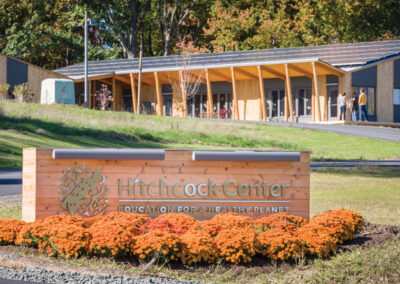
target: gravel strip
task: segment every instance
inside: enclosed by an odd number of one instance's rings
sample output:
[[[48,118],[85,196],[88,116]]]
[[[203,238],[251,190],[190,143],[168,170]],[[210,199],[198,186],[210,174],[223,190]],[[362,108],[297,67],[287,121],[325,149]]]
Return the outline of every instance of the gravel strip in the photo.
[[[0,196],[0,207],[5,206],[10,206],[21,205],[22,201],[22,195],[20,194],[14,194],[16,195],[12,195]]]
[[[10,268],[0,267],[0,283],[1,279],[25,281],[40,283],[92,283],[117,284],[121,283],[136,284],[152,283],[173,284],[196,284],[201,282],[191,281],[184,281],[161,277],[155,277],[145,278],[135,277],[119,276],[95,274],[82,274],[74,272],[75,273],[55,272],[46,269],[34,268],[10,269]]]

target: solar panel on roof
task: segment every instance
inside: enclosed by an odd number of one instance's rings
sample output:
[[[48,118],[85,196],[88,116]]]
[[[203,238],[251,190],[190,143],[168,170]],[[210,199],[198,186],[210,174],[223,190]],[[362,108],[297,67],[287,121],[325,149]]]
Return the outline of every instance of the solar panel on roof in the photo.
[[[247,64],[267,64],[296,62],[300,62],[309,59],[319,59],[334,66],[343,68],[348,66],[357,65],[363,65],[390,57],[400,55],[400,40],[394,40],[390,41],[368,42],[357,43],[299,47],[269,49],[218,53],[196,54],[190,56],[190,66],[193,69],[234,66],[243,66]],[[110,74],[114,72],[118,74],[134,73],[138,73],[138,59],[116,59],[112,60],[94,61],[89,62],[89,76],[100,74]],[[183,57],[179,56],[159,56],[157,57],[147,57],[143,58],[143,72],[148,72],[156,70],[162,70],[166,71],[171,70],[183,69],[182,62]],[[84,76],[83,63],[79,63],[71,66],[55,70],[55,72],[74,78],[81,78]]]

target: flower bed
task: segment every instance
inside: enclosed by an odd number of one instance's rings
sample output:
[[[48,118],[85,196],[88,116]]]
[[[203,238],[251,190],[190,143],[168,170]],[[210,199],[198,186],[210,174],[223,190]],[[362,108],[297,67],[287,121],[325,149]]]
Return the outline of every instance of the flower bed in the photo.
[[[0,220],[0,245],[13,244],[36,247],[41,252],[51,256],[67,258],[85,255],[120,258],[131,257],[147,261],[155,258],[170,261],[180,261],[185,264],[204,263],[214,263],[221,260],[235,264],[250,262],[255,255],[274,260],[286,261],[309,255],[327,257],[337,250],[337,245],[354,238],[366,226],[363,217],[357,212],[343,209],[329,211],[314,217],[309,221],[300,217],[280,213],[256,220],[232,213],[217,214],[212,220],[198,221],[188,215],[171,213],[152,219],[143,214],[125,213],[114,213],[88,221],[71,215],[57,215],[31,223],[14,220]]]

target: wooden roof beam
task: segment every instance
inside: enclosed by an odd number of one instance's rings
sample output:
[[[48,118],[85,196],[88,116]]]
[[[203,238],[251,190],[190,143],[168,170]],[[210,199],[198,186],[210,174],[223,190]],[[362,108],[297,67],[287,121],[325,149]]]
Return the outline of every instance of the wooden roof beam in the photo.
[[[129,78],[124,77],[120,75],[116,75],[115,78],[117,80],[126,84],[130,85],[131,83]]]
[[[232,78],[231,78],[228,76],[224,74],[219,71],[212,69],[207,69],[209,70],[209,74],[210,73],[221,78],[226,81],[231,82],[232,82]]]
[[[317,61],[315,63],[316,67],[324,70],[333,74],[333,75],[340,76],[344,74],[345,74],[345,72],[341,70],[323,62]]]
[[[150,85],[155,85],[155,80],[153,78],[155,77],[151,78],[145,77],[143,75],[147,74],[148,75],[153,75],[154,77],[153,73],[142,73],[142,79],[141,77],[142,82],[147,84]],[[130,73],[136,80],[138,83],[138,73]]]
[[[149,85],[155,85],[155,80],[153,79],[147,78],[142,76],[141,80],[145,83]]]
[[[310,72],[302,68],[292,64],[288,64],[288,67],[292,70],[302,74],[306,76],[306,77],[313,78],[313,74]]]
[[[111,85],[112,85],[112,80],[110,79],[99,79],[95,81],[98,81],[104,84]]]
[[[162,79],[163,83],[166,81],[166,82],[170,83],[171,81],[171,79],[169,75],[159,72],[157,72],[158,74],[159,79],[161,79],[160,81],[160,83]]]
[[[238,73],[248,77],[253,80],[258,80],[258,77],[247,71],[239,68],[240,67],[235,67],[235,69],[237,72]]]
[[[269,67],[265,66],[261,66],[261,69],[266,72],[271,74],[279,78],[280,79],[284,80],[286,79],[286,75],[275,70]]]
[[[187,78],[184,79],[188,79],[190,82],[195,83],[199,82],[205,85],[207,84],[207,80],[203,77],[205,77],[205,71],[203,76],[203,73],[197,74],[193,72],[181,70],[182,71],[178,71],[178,74],[180,74],[182,72],[183,77],[185,73],[189,74]],[[178,77],[180,78],[182,77]]]

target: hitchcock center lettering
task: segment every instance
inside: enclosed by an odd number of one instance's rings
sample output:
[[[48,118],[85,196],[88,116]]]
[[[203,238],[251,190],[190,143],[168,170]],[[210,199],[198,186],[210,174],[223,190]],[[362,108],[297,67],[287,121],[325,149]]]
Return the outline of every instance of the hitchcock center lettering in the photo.
[[[286,212],[309,219],[309,195],[310,183],[309,152],[257,152],[177,150],[99,149],[44,149],[32,148],[24,149],[23,168],[23,204],[22,213],[24,222],[59,214],[71,214],[83,217],[92,217],[117,211],[148,214],[152,218],[164,213],[186,213],[198,219],[210,219],[217,213],[231,212],[256,218],[261,218],[277,212]]]
[[[226,197],[232,197],[236,196],[245,197],[249,196],[260,197],[284,197],[287,189],[291,184],[269,184],[265,181],[263,181],[259,184],[238,183],[235,179],[229,179],[221,184],[215,182],[212,178],[208,178],[207,182],[195,184],[191,183],[182,184],[182,183],[169,184],[161,177],[157,183],[152,182],[147,184],[143,179],[136,178],[135,180],[129,179],[126,183],[121,179],[118,180],[118,192],[119,196],[142,196],[161,197],[165,196],[172,197],[218,197],[222,194]]]

